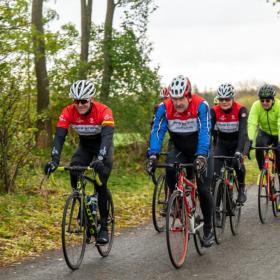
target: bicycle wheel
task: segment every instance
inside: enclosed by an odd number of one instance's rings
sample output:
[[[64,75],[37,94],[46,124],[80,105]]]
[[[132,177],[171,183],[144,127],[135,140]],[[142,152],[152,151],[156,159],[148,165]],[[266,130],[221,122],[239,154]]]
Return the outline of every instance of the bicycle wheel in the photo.
[[[170,259],[175,268],[180,268],[184,263],[186,257],[188,245],[188,217],[182,194],[178,191],[174,191],[169,200],[168,204],[166,220],[166,232],[167,246]]]
[[[102,257],[107,257],[109,254],[111,250],[113,244],[114,236],[115,221],[114,212],[114,208],[113,199],[111,193],[109,189],[107,189],[108,199],[108,211],[109,211],[107,224],[108,228],[109,241],[108,243],[104,245],[98,244],[96,245],[99,253]],[[98,210],[97,212],[97,230],[101,229],[100,228],[100,214]]]
[[[167,192],[166,177],[165,173],[161,174],[157,180],[157,182],[154,187],[153,197],[152,206],[152,214],[153,222],[155,229],[159,232],[163,232],[165,228],[167,201]]]
[[[205,252],[206,248],[203,245],[203,224],[204,226],[203,216],[198,197],[197,196],[196,203],[196,208],[194,216],[195,218],[195,225],[196,231],[194,237],[195,248],[196,248],[198,254],[202,256]]]
[[[229,198],[231,202],[230,217],[230,225],[231,231],[233,235],[237,235],[238,233],[240,221],[241,213],[241,207],[240,203],[237,203],[238,193],[239,188],[237,178],[235,177],[233,182],[233,186],[232,190],[229,190]]]
[[[214,195],[214,202],[213,221],[213,225],[215,240],[218,245],[222,242],[226,219],[227,210],[226,205],[226,185],[225,187],[224,182],[222,179],[218,179],[215,186]]]
[[[267,171],[262,169],[259,182],[258,193],[258,211],[260,220],[263,225],[266,221],[267,217],[268,206],[269,200],[267,189],[268,185],[267,176]]]
[[[84,214],[85,213],[83,203],[81,205],[81,198],[78,194],[72,193],[68,198],[65,205],[63,214],[62,223],[62,245],[64,257],[67,264],[72,270],[78,269],[83,259],[85,251],[86,243],[86,218]]]
[[[280,191],[279,178],[277,173],[275,173],[274,176],[273,184],[275,193],[275,199],[276,200],[272,201],[272,207],[273,213],[275,217],[279,217],[280,213]]]

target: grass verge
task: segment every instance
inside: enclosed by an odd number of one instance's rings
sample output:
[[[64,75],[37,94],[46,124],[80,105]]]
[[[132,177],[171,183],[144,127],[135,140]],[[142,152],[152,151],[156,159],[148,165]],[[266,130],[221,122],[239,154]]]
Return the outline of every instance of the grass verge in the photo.
[[[54,178],[44,182],[40,190],[39,187],[42,176],[34,172],[34,176],[30,177],[31,182],[26,182],[26,188],[22,189],[21,193],[0,195],[0,266],[7,265],[27,257],[32,257],[40,255],[44,250],[57,249],[61,247],[61,238],[60,234],[62,213],[65,201],[67,196],[70,192],[69,179],[68,174],[55,172]],[[119,167],[113,170],[109,183],[110,188],[112,192],[115,206],[116,224],[116,234],[119,234],[120,230],[138,225],[151,217],[151,205],[153,186],[147,175],[141,172],[141,165],[136,165],[127,169]],[[253,156],[253,160],[246,160],[245,164],[247,169],[246,180],[247,185],[255,185],[259,174],[256,161]],[[32,188],[28,189],[28,185],[33,186],[38,186],[37,189]]]
[[[44,250],[56,249],[61,247],[61,221],[63,208],[67,196],[70,192],[69,181],[68,175],[56,172],[53,179],[44,182],[41,190],[26,191],[20,194],[4,195],[0,196],[0,266],[4,266],[20,260],[26,257],[32,257],[40,255]],[[122,229],[138,225],[151,217],[152,184],[147,175],[142,172],[130,172],[124,173],[117,169],[112,172],[109,183],[110,188],[112,192],[115,206],[116,226],[116,235]]]

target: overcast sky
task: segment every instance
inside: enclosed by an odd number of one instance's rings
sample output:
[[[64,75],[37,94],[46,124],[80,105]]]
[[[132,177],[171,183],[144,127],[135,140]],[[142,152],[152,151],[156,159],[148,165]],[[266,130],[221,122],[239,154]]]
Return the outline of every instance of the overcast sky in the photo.
[[[189,77],[192,83],[197,85],[200,90],[209,89],[216,89],[221,83],[229,82],[238,87],[239,83],[266,82],[280,85],[280,19],[277,15],[277,8],[280,9],[280,5],[276,8],[262,0],[155,0],[159,7],[150,18],[148,29],[148,36],[154,47],[152,58],[153,65],[159,65],[163,85],[168,85],[173,77],[182,74]],[[71,21],[80,26],[80,0],[57,0],[49,3],[60,15],[60,24]],[[106,4],[106,0],[93,0],[93,11],[92,20],[97,24],[104,23]],[[113,23],[117,26],[120,13],[118,9]]]

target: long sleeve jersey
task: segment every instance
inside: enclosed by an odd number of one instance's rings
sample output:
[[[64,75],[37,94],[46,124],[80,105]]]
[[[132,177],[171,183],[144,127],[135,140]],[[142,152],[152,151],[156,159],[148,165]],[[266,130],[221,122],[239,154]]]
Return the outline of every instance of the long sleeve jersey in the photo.
[[[74,104],[69,105],[63,110],[59,118],[56,131],[52,152],[52,157],[59,161],[60,156],[61,152],[68,130],[70,126],[78,133],[80,139],[80,143],[84,145],[91,146],[99,146],[99,155],[105,158],[109,149],[113,142],[114,125],[114,121],[112,111],[110,108],[103,104],[98,102],[92,102],[90,112],[85,115],[80,115],[76,108]]]
[[[236,141],[237,143],[236,151],[242,152],[245,144],[248,138],[247,133],[247,123],[248,113],[246,108],[240,104],[234,101],[231,109],[226,111],[222,110],[221,105],[216,105],[211,108],[211,113],[212,133],[216,133],[217,141],[220,139],[224,142],[231,142]]]
[[[279,141],[280,139],[280,100],[275,98],[274,103],[270,109],[269,110],[265,110],[262,106],[260,101],[258,100],[254,102],[251,108],[248,119],[248,135],[250,140],[254,141],[256,137],[258,127],[263,131],[269,135],[278,136]]]
[[[171,99],[166,100],[160,104],[155,116],[155,119],[151,133],[150,144],[148,151],[148,156],[160,153],[165,133],[169,130],[170,138],[176,147],[187,155],[208,155],[210,144],[210,133],[211,125],[209,107],[206,101],[199,96],[194,94],[191,99],[187,110],[182,113],[177,112],[174,107]]]

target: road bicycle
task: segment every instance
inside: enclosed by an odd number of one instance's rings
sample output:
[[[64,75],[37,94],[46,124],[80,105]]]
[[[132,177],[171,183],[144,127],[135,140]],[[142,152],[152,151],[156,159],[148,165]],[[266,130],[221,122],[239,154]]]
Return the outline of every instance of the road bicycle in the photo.
[[[218,245],[222,242],[226,221],[228,215],[230,219],[230,225],[231,231],[233,235],[237,235],[239,229],[239,225],[241,216],[241,209],[243,205],[237,201],[238,196],[239,186],[236,174],[234,168],[232,167],[233,161],[237,158],[230,156],[214,156],[214,160],[218,159],[224,161],[221,169],[220,174],[215,174],[216,180],[214,191],[214,202],[213,221],[213,225],[215,240]],[[238,165],[240,169],[240,162],[241,161],[237,160]]]
[[[154,227],[159,233],[164,231],[165,229],[166,212],[168,199],[169,195],[169,189],[166,183],[166,176],[165,171],[160,173],[157,177],[155,172],[153,172],[151,176],[154,184],[154,188],[152,202],[152,218]],[[167,153],[160,153],[160,155],[165,155],[166,157]]]
[[[193,235],[194,239],[195,247],[199,255],[203,255],[205,250],[202,239],[203,237],[203,226],[204,222],[199,202],[196,184],[196,178],[193,164],[174,163],[170,164],[158,164],[157,167],[167,168],[175,168],[177,181],[175,188],[168,201],[168,205],[166,213],[166,234],[167,246],[170,259],[175,268],[179,268],[184,264],[187,254],[189,240],[189,236]],[[187,179],[185,168],[191,168],[193,172],[193,179]]]
[[[280,214],[280,208],[279,210],[280,202],[280,194],[279,179],[277,170],[276,165],[276,155],[275,153],[276,147],[271,146],[267,147],[252,147],[252,149],[258,149],[264,151],[264,163],[262,169],[260,173],[258,185],[258,210],[259,216],[261,223],[265,223],[267,219],[268,207],[270,200],[272,204],[272,211],[275,217],[278,217]]]
[[[65,260],[70,269],[74,270],[78,269],[82,262],[85,252],[86,244],[92,244],[96,246],[99,253],[102,257],[108,256],[112,247],[114,236],[114,228],[115,224],[113,199],[109,189],[108,190],[108,203],[107,207],[109,215],[108,216],[108,229],[109,241],[106,245],[98,244],[96,241],[97,234],[100,229],[100,215],[97,202],[96,214],[93,214],[89,204],[87,203],[88,197],[85,190],[88,183],[94,191],[94,195],[98,198],[98,195],[95,190],[95,185],[102,185],[96,172],[92,178],[84,174],[86,170],[93,170],[89,167],[75,166],[67,166],[63,167],[58,167],[58,170],[70,171],[75,172],[78,176],[77,188],[72,188],[72,192],[68,197],[65,204],[62,221],[62,247]]]

